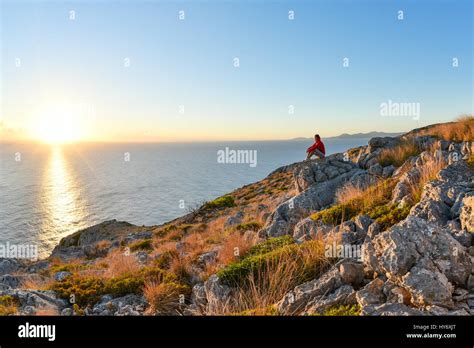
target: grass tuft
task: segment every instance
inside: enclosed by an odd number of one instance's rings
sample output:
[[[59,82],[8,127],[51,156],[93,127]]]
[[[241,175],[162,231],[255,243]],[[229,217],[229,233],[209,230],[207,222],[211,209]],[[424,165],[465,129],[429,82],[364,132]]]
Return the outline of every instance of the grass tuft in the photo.
[[[421,153],[421,149],[411,140],[407,140],[396,146],[392,148],[387,148],[382,150],[379,156],[379,164],[383,166],[383,167],[387,166],[392,165],[396,167],[400,167],[410,157],[419,155]]]

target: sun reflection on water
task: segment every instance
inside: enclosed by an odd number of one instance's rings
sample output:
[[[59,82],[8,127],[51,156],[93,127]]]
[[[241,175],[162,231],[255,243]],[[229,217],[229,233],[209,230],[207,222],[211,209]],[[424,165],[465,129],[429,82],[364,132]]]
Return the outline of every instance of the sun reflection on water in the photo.
[[[41,237],[41,244],[46,245],[52,248],[56,245],[59,239],[82,228],[82,226],[86,212],[81,199],[80,188],[73,174],[73,171],[65,157],[64,150],[60,147],[52,147],[49,159],[44,175],[42,184],[42,202],[46,213],[43,222]]]

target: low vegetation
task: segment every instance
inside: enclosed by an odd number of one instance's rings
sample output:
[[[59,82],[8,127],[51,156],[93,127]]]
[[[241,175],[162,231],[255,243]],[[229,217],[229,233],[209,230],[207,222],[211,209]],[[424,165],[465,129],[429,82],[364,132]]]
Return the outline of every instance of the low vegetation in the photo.
[[[149,281],[156,281],[168,283],[177,281],[177,277],[171,273],[156,267],[144,267],[137,272],[129,273],[123,273],[118,276],[109,278],[96,275],[91,275],[75,274],[61,281],[55,282],[50,286],[50,290],[54,290],[60,298],[70,300],[73,298],[75,303],[82,308],[89,305],[92,305],[99,301],[101,296],[107,294],[111,294],[114,296],[121,296],[132,293],[142,294],[145,283]]]
[[[179,313],[180,306],[184,306],[184,299],[189,296],[191,292],[191,288],[188,286],[174,282],[152,281],[145,282],[143,291],[146,299],[149,304],[148,312],[151,314],[162,314]]]
[[[262,228],[262,224],[256,221],[250,221],[252,222],[238,224],[235,228],[239,231],[249,231],[247,230],[257,231]]]
[[[280,237],[271,238],[261,243],[257,244],[250,249],[247,254],[247,257],[258,255],[262,255],[285,246],[290,245],[295,243],[293,237],[289,235],[285,235]]]
[[[131,252],[140,251],[148,251],[153,250],[153,246],[152,241],[151,239],[147,239],[143,240],[137,241],[133,243],[129,246]]]
[[[268,308],[280,300],[286,293],[297,285],[321,275],[331,265],[324,255],[324,245],[319,241],[309,241],[301,244],[290,244],[281,246],[269,251],[267,246],[256,248],[262,252],[249,255],[241,261],[229,265],[218,273],[221,280],[234,288],[236,292],[228,303],[223,304],[222,308],[215,313],[208,314],[222,314],[257,315],[261,309]],[[277,244],[273,241],[273,247]]]
[[[324,316],[360,316],[361,310],[360,306],[358,304],[355,304],[351,305],[338,305],[332,306],[325,310],[321,315]]]
[[[239,262],[232,263],[218,273],[218,276],[225,282],[233,286],[239,286],[245,283],[250,278],[257,277],[267,270],[273,270],[278,266],[282,271],[285,267],[289,267],[293,260],[296,264],[299,275],[303,278],[314,275],[318,265],[323,259],[323,245],[318,241],[310,241],[299,245],[295,244],[287,245],[268,251],[264,250],[267,248],[261,248],[261,253],[255,253],[244,258]]]
[[[460,117],[457,121],[449,123],[440,124],[427,127],[423,129],[417,131],[417,135],[428,135],[436,137],[443,140],[450,141],[472,141],[474,138],[474,118],[471,114],[470,116],[464,116]]]
[[[13,315],[17,313],[17,304],[18,306],[17,300],[13,297],[9,295],[3,295],[5,296],[0,296],[0,316],[4,316]]]
[[[395,147],[383,149],[382,150],[379,156],[379,162],[383,167],[387,166],[392,165],[396,167],[400,167],[410,157],[419,155],[421,153],[421,149],[411,140],[407,140],[396,146]]]
[[[474,153],[472,153],[468,159],[467,158],[466,162],[469,166],[474,167]]]
[[[206,210],[212,210],[216,209],[227,208],[236,206],[235,201],[233,197],[229,195],[227,195],[218,198],[212,201],[208,202],[203,205],[203,209]]]
[[[382,231],[386,230],[395,224],[405,219],[409,214],[412,205],[405,205],[401,206],[394,204],[388,204],[378,207],[376,207],[370,211],[366,214],[373,219],[379,224]]]
[[[237,316],[275,316],[279,315],[278,309],[277,309],[275,305],[271,305],[263,308],[257,308],[241,311],[243,312],[236,313],[232,313],[232,315]]]
[[[393,179],[388,179],[363,189],[357,189],[352,186],[345,194],[339,193],[338,198],[339,203],[327,209],[322,210],[311,215],[310,218],[316,221],[321,221],[326,224],[334,225],[335,226],[343,222],[362,214],[366,214],[376,208],[388,204],[390,201],[392,191],[396,183]],[[345,186],[343,188],[340,192],[345,192]]]
[[[412,198],[412,203],[416,203],[419,202],[423,188],[429,181],[435,180],[439,171],[446,167],[447,163],[444,160],[436,159],[428,163],[425,163],[423,166],[419,167],[419,177],[417,181],[410,183],[409,187],[410,191],[410,194]]]

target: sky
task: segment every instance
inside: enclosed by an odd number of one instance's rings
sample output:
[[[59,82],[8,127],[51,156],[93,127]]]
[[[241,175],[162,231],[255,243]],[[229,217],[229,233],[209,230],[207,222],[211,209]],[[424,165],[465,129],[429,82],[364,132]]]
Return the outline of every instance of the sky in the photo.
[[[311,136],[317,132],[323,136],[374,131],[399,132],[438,122],[451,121],[460,115],[473,113],[473,6],[471,0],[395,1],[320,1],[43,1],[1,0],[1,91],[0,135],[4,138],[36,138],[50,133],[74,134],[81,140],[114,141],[192,141],[285,139]],[[419,105],[419,113],[381,115],[381,103],[389,102]]]

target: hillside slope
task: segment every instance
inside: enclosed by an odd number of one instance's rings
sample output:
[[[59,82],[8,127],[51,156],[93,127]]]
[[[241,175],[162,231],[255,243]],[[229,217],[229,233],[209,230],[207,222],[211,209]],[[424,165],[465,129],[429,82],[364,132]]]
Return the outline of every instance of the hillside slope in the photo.
[[[474,229],[474,119],[466,118],[456,122],[430,126],[396,137],[372,138],[368,145],[330,156],[325,159],[300,162],[277,169],[263,180],[243,187],[194,209],[184,216],[159,226],[135,226],[125,222],[107,221],[63,238],[48,259],[32,263],[0,258],[0,314],[125,315],[416,315],[470,315],[474,304],[474,249],[471,242]]]

